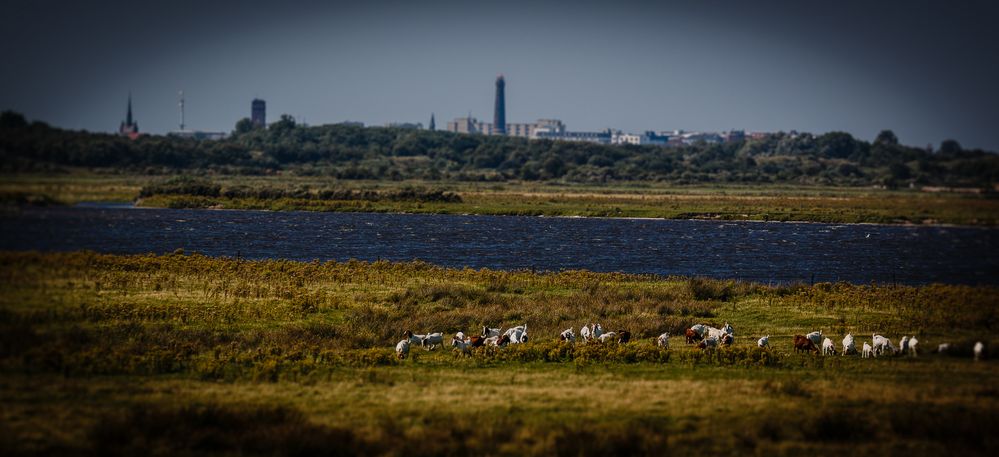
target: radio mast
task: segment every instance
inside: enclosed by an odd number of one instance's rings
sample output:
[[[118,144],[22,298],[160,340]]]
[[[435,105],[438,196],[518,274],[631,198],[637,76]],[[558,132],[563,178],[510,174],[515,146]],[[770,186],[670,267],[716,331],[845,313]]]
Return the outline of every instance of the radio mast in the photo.
[[[185,131],[184,110],[184,96],[182,90],[178,92],[179,98],[180,123],[180,131]]]

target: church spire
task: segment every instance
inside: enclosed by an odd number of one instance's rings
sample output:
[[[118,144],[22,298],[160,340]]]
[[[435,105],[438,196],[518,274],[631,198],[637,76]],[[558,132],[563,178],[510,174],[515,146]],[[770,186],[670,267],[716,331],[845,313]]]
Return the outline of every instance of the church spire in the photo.
[[[120,125],[119,130],[119,134],[129,137],[133,139],[139,136],[138,126],[133,117],[131,92],[129,90],[126,118]]]
[[[129,92],[127,110],[126,125],[130,126],[133,124],[132,107],[132,101],[131,92]]]

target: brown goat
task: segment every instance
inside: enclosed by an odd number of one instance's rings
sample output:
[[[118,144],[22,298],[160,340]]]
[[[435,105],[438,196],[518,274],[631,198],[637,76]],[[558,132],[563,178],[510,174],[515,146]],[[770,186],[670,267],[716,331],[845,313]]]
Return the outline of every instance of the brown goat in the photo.
[[[815,345],[810,339],[803,335],[794,335],[794,348],[796,352],[803,351],[809,351],[817,353],[819,352],[818,348]]]
[[[701,341],[703,338],[699,333],[692,329],[688,328],[685,332],[686,342],[688,344],[692,344],[696,342]]]
[[[486,338],[481,336],[476,336],[474,335],[469,337],[470,345],[472,347],[480,347],[484,345],[485,341]]]

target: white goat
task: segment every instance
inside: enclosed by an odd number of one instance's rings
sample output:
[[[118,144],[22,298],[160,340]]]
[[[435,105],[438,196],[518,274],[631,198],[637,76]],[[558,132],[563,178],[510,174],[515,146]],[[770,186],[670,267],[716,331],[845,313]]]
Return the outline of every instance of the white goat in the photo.
[[[917,353],[918,341],[917,339],[914,335],[913,337],[909,339],[909,355],[912,357],[917,357]]]
[[[973,350],[974,354],[974,361],[980,361],[983,357],[985,349],[984,344],[980,341],[975,343]]]
[[[950,348],[950,344],[948,343],[942,343],[938,345],[938,353],[940,354],[944,354],[948,352]]]
[[[822,353],[824,356],[831,355],[835,355],[835,346],[832,340],[828,337],[823,340],[822,345]]]
[[[482,337],[486,338],[494,336],[500,336],[501,334],[501,328],[490,328],[486,326],[483,326]]]
[[[888,339],[883,336],[875,334],[872,334],[873,352],[876,357],[883,354],[885,349],[889,348],[890,342]]]
[[[814,331],[806,335],[806,339],[807,338],[812,341],[812,342],[816,347],[820,346],[823,340],[823,334],[821,330],[819,331]]]
[[[504,335],[511,336],[516,333],[522,333],[527,331],[527,326],[528,325],[525,324],[518,326],[507,329],[503,334]]]
[[[453,338],[456,339],[463,341],[464,341],[466,340],[466,336],[464,332],[458,331]]]
[[[734,337],[734,330],[732,326],[727,322],[726,322],[724,327],[722,329],[724,332]]]
[[[900,339],[899,352],[904,355],[908,353],[909,349],[909,342],[910,340],[908,336],[904,336]]]
[[[592,334],[590,328],[585,324],[581,327],[580,332],[580,336],[583,341],[588,341],[592,338]]]
[[[727,333],[722,329],[712,327],[708,326],[706,329],[707,333],[707,337],[712,337],[720,340],[722,336]]]
[[[616,332],[611,331],[611,332],[604,333],[597,339],[602,343],[603,343],[609,340],[613,341],[616,336]]]
[[[713,336],[709,336],[700,342],[697,346],[702,349],[706,349],[710,347],[713,348],[718,346],[719,339]]]
[[[401,360],[406,358],[409,353],[410,347],[410,339],[405,339],[398,342],[395,349],[398,357]]]
[[[661,334],[657,339],[657,345],[662,348],[667,349],[669,348],[669,332],[668,332]]]
[[[407,338],[411,344],[418,344],[422,346],[422,342],[426,335],[418,334],[413,334],[411,331],[407,330],[404,334]]]
[[[592,338],[597,339],[599,339],[604,333],[602,326],[598,323],[592,325]]]
[[[560,340],[570,342],[575,342],[575,334],[573,328],[571,328],[564,330],[560,335]]]
[[[864,342],[863,347],[862,358],[869,358],[873,356],[873,349],[871,345],[866,342]]]
[[[465,340],[462,333],[462,338],[459,338],[457,334],[452,340],[451,346],[457,349],[463,354],[469,354],[471,347],[471,343]]]
[[[765,348],[769,346],[769,335],[762,337],[757,341],[758,348]]]
[[[848,355],[856,353],[855,339],[852,334],[848,333],[842,341],[843,350],[842,355]]]
[[[432,350],[436,349],[438,345],[443,345],[443,334],[439,332],[434,333],[430,333],[424,336],[424,337],[421,341],[421,345],[424,349],[428,350]]]
[[[696,324],[692,326],[691,325],[690,329],[697,333],[700,338],[704,338],[707,334],[708,330],[709,327],[703,324]]]

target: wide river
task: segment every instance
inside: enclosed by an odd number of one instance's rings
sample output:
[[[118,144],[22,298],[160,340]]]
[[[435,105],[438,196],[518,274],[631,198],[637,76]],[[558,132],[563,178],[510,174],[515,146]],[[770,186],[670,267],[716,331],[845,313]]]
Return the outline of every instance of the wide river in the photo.
[[[713,221],[343,213],[145,209],[122,205],[91,205],[72,207],[29,208],[0,213],[0,250],[62,251],[87,249],[107,253],[168,253],[179,248],[212,256],[239,256],[252,259],[282,258],[300,260],[419,260],[451,267],[554,270],[574,269],[714,277],[770,282],[848,281],[855,283],[930,283],[999,284],[999,230],[977,228],[759,222],[717,222]]]

